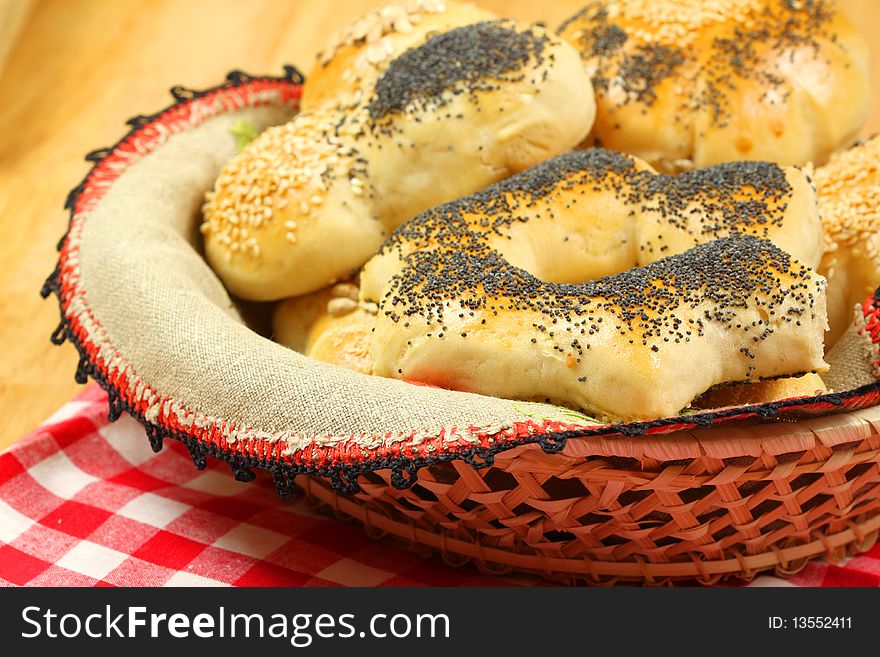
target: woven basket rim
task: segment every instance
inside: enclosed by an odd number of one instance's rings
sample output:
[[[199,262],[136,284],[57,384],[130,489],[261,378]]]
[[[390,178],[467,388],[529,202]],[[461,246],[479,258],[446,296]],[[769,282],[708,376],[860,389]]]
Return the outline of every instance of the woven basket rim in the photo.
[[[293,66],[286,66],[282,77],[254,76],[234,70],[222,84],[200,91],[178,86],[171,89],[174,103],[153,115],[140,115],[128,121],[131,130],[113,146],[92,151],[85,159],[94,164],[81,183],[70,192],[64,207],[71,213],[68,230],[58,244],[60,254],[57,266],[43,286],[42,295],[56,294],[62,319],[51,337],[56,345],[69,339],[80,355],[75,379],[83,384],[90,376],[108,393],[110,402],[109,417],[113,421],[126,411],[144,425],[154,449],[159,450],[165,437],[185,442],[197,468],[204,468],[206,455],[228,462],[237,479],[247,481],[254,478],[253,468],[268,470],[273,473],[279,494],[286,497],[293,493],[293,478],[299,474],[327,477],[335,489],[349,494],[358,491],[357,477],[363,473],[383,469],[393,470],[393,485],[401,489],[415,484],[419,468],[451,460],[463,460],[476,467],[490,466],[497,454],[524,444],[538,444],[547,454],[564,450],[567,441],[575,439],[649,436],[705,428],[721,423],[742,420],[770,420],[795,416],[799,413],[840,413],[844,424],[848,411],[880,403],[880,380],[849,391],[704,412],[646,422],[587,426],[556,421],[527,422],[478,444],[438,450],[386,450],[375,453],[366,452],[340,460],[329,454],[305,462],[291,454],[284,454],[268,441],[257,439],[230,444],[208,433],[149,419],[126,395],[120,381],[109,374],[101,356],[80,337],[75,318],[68,313],[64,291],[64,277],[71,264],[65,261],[65,249],[77,212],[78,203],[91,184],[95,174],[115,151],[165,115],[209,94],[219,94],[248,85],[269,84],[288,87],[298,93],[304,78]],[[880,292],[879,288],[877,293],[866,301],[862,311],[880,324]],[[442,443],[442,437],[437,437],[434,443]],[[875,339],[880,342],[880,331]]]

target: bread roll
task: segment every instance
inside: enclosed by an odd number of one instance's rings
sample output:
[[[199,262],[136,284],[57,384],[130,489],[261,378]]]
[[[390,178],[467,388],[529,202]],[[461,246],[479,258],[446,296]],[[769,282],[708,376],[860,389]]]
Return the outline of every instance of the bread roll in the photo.
[[[310,294],[284,300],[276,305],[272,320],[274,338],[277,342],[318,360],[366,374],[371,374],[370,342],[375,321],[375,309],[359,308],[357,298],[357,287],[349,283],[342,283]]]
[[[823,164],[834,150],[852,143],[867,117],[869,100],[868,49],[864,39],[829,0],[594,0],[564,23],[559,32],[578,48],[597,91],[597,120],[586,143],[636,154],[663,171],[685,170],[733,160],[768,160],[790,165]]]
[[[546,283],[507,263],[495,253],[469,247],[464,250],[416,251],[407,258],[399,276],[393,279],[379,306],[371,350],[374,374],[513,399],[539,399],[575,407],[609,420],[646,420],[676,415],[697,396],[716,384],[827,368],[823,360],[822,336],[826,327],[824,280],[764,239],[744,236],[719,239],[639,268],[579,285]]]
[[[358,289],[356,285],[346,282],[324,288],[312,293],[282,300],[275,304],[272,314],[272,339],[298,352],[306,354],[311,340],[312,330],[318,320],[328,314],[328,304],[335,299],[341,299],[333,304],[335,308],[357,307]]]
[[[819,208],[825,232],[825,250],[819,271],[828,278],[828,301],[830,330],[825,342],[832,347],[853,321],[855,307],[861,304],[880,287],[880,190],[880,137],[875,136],[865,142],[834,156],[830,162],[816,171],[815,180],[818,196]]]
[[[639,158],[603,149],[585,149],[558,156],[461,201],[429,210],[396,233],[384,244],[380,253],[365,265],[361,278],[361,299],[378,302],[389,279],[400,270],[402,260],[413,250],[436,247],[441,241],[456,240],[440,230],[452,213],[467,223],[468,229],[476,231],[509,262],[546,281],[557,283],[579,283],[628,270],[722,236],[746,234],[769,239],[809,267],[816,268],[822,257],[822,230],[812,186],[807,174],[798,169],[764,162],[733,162],[675,176],[659,174]]]
[[[735,384],[718,386],[697,398],[692,405],[699,409],[712,409],[735,406],[762,404],[799,397],[810,397],[827,393],[828,390],[820,375],[813,373],[809,373],[801,376],[789,377],[760,381],[744,384]]]
[[[595,114],[592,88],[574,48],[538,27],[524,27],[502,20],[472,24],[443,32],[392,60],[361,103],[349,108],[328,102],[299,115],[286,125],[269,128],[224,167],[205,203],[202,229],[207,260],[232,293],[248,300],[273,300],[312,292],[355,273],[393,229],[422,210],[469,193],[575,146],[588,132]]]
[[[763,162],[748,175],[750,163],[730,163],[681,178],[658,175],[634,158],[596,149],[565,154],[473,195],[428,211],[398,229],[361,272],[361,299],[379,304],[371,350],[374,374],[510,398],[547,400],[583,409],[609,419],[639,420],[674,415],[714,384],[825,370],[822,337],[826,327],[824,278],[764,238],[778,239],[794,252],[818,259],[822,247],[812,192],[802,172]],[[701,242],[700,246],[663,259],[677,247]],[[788,183],[788,175],[805,182],[794,187]],[[608,272],[640,264],[644,266],[619,273]],[[645,225],[650,244],[639,241]]]

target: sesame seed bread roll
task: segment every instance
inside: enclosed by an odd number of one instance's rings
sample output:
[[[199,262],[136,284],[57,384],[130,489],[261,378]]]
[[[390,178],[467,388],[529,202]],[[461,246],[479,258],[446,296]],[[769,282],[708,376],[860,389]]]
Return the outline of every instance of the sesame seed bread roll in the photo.
[[[422,210],[470,193],[576,146],[589,131],[594,115],[592,87],[573,48],[539,27],[520,27],[511,21],[497,20],[460,27],[439,34],[390,62],[365,102],[345,109],[328,102],[299,115],[286,125],[269,128],[224,166],[204,206],[203,236],[207,260],[232,294],[248,300],[273,300],[312,292],[354,274],[395,228]]]
[[[410,0],[384,6],[367,14],[345,29],[332,36],[307,77],[301,101],[302,108],[308,110],[326,102],[336,103],[348,106],[358,103],[367,95],[367,91],[392,60],[407,50],[423,43],[431,36],[461,26],[498,18],[494,13],[469,3],[434,0]]]
[[[319,319],[328,313],[328,306],[332,304],[334,315],[357,307],[358,287],[350,283],[346,282],[323,288],[312,293],[282,300],[275,304],[272,314],[272,339],[300,353],[306,353],[314,325]]]
[[[815,177],[820,212],[824,228],[825,250],[819,271],[828,278],[829,333],[826,337],[827,344],[832,347],[853,321],[855,306],[859,305],[880,286],[880,190],[880,136],[875,136],[865,142],[837,155],[826,165],[817,169]]]
[[[386,227],[374,218],[371,205],[364,192],[367,174],[355,150],[349,145],[351,125],[339,123],[346,115],[331,106],[299,114],[287,124],[270,127],[223,167],[212,191],[207,194],[201,228],[207,260],[229,291],[244,299],[266,301],[315,291],[353,273],[375,250],[385,237]]]
[[[698,395],[717,384],[825,370],[822,337],[826,327],[824,279],[766,238],[779,239],[787,249],[814,257],[821,238],[815,211],[802,211],[815,202],[810,185],[790,186],[786,169],[770,163],[729,163],[683,176],[660,175],[633,157],[596,148],[561,155],[468,197],[430,209],[399,228],[361,271],[360,300],[378,304],[371,350],[373,374],[510,398],[551,400],[615,419],[648,419],[677,413]],[[800,240],[811,231],[787,229],[790,222],[814,226],[811,240]],[[639,249],[643,229],[654,235],[647,249]],[[702,243],[673,256],[673,247]],[[611,241],[603,225],[624,236]]]
[[[320,317],[312,329],[312,336],[305,355],[327,363],[365,374],[372,374],[372,359],[370,353],[372,330],[375,323],[375,314],[360,308],[356,308],[346,314],[335,316],[329,313]]]
[[[852,143],[867,118],[869,98],[868,49],[862,37],[829,0],[594,0],[560,26],[560,34],[577,46],[596,88],[598,109],[596,123],[586,142],[638,155],[663,171],[685,170],[733,160],[767,160],[791,165],[822,164],[833,151]]]

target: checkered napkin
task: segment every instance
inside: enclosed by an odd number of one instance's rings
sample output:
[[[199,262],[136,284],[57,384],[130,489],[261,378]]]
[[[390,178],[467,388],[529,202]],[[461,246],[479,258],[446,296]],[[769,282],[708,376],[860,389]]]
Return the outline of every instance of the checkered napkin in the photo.
[[[313,510],[300,496],[286,503],[277,497],[270,477],[262,472],[254,483],[237,483],[223,464],[210,459],[207,470],[196,471],[183,445],[169,439],[159,454],[152,453],[143,428],[129,416],[108,424],[106,395],[94,384],[25,438],[0,455],[0,584],[58,586],[339,586],[463,586],[536,585],[540,580],[527,577],[489,578],[471,567],[452,568],[370,539],[359,528]],[[815,561],[791,580],[762,576],[752,584],[824,586],[880,586],[880,543],[870,551],[837,566]]]

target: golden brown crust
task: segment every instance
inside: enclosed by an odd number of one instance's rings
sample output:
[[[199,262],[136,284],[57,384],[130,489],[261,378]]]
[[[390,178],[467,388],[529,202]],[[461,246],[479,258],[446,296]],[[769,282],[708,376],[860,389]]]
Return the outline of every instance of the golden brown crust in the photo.
[[[329,102],[345,107],[362,101],[369,88],[393,59],[408,49],[424,43],[430,36],[459,26],[497,18],[495,14],[472,4],[441,0],[408,0],[386,5],[365,15],[343,30],[331,36],[326,47],[320,52],[304,86],[301,102],[302,108],[307,110]]]
[[[830,162],[816,171],[815,178],[820,214],[824,226],[825,251],[820,270],[829,280],[829,317],[831,330],[827,338],[827,345],[832,346],[852,322],[854,306],[861,303],[880,286],[880,177],[880,136],[875,136],[865,142],[834,156]]]
[[[825,233],[825,252],[829,253],[844,249],[863,248],[872,259],[880,261],[880,207],[877,202],[880,197],[880,134],[875,136],[845,151],[834,155],[828,163],[816,170],[814,179]]]
[[[358,122],[335,108],[325,107],[300,114],[286,124],[269,128],[224,165],[212,191],[206,195],[201,228],[207,260],[231,292],[244,299],[272,300],[317,290],[353,273],[382,241],[385,227],[372,219],[366,191],[368,174],[353,142]],[[338,235],[346,235],[345,248],[339,248]]]
[[[560,33],[579,48],[597,91],[598,118],[586,143],[634,153],[665,171],[694,168],[736,159],[765,159],[786,164],[822,163],[833,150],[852,142],[868,114],[867,47],[862,38],[828,0],[797,2],[779,0],[594,0],[562,25]]]
[[[327,102],[299,114],[287,124],[266,130],[223,167],[212,192],[207,195],[202,226],[207,259],[229,290],[244,300],[272,300],[311,292],[353,274],[376,251],[389,232],[424,209],[473,192],[504,177],[576,146],[588,132],[594,116],[593,90],[574,48],[539,26],[521,26],[508,19],[471,23],[440,32],[391,60],[381,77],[364,77],[366,95],[352,105]],[[455,23],[474,16],[451,10],[441,15]]]
[[[273,338],[277,342],[318,360],[366,374],[371,373],[371,362],[369,349],[372,330],[375,319],[375,309],[368,305],[358,306],[358,287],[348,281],[322,289],[313,293],[284,300],[276,305],[272,316]]]
[[[820,375],[813,373],[809,373],[798,377],[791,377],[748,383],[740,383],[720,386],[706,393],[695,400],[691,406],[700,409],[711,409],[743,405],[760,404],[799,397],[820,395],[829,392]]]
[[[228,162],[217,178],[214,190],[207,193],[203,208],[204,220],[200,228],[202,233],[227,248],[228,255],[240,252],[260,256],[260,246],[255,233],[270,226],[283,233],[286,240],[296,244],[298,223],[286,217],[296,213],[297,218],[306,219],[312,211],[324,203],[329,179],[347,176],[354,195],[362,194],[365,174],[353,163],[352,152],[332,131],[340,117],[333,111],[300,112],[291,122],[266,129],[259,138],[247,145],[240,154]],[[295,207],[290,207],[291,197],[299,201]]]

